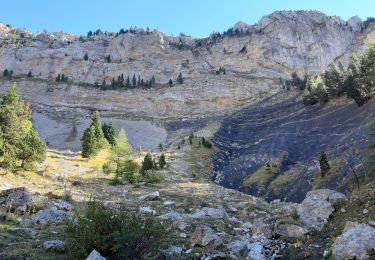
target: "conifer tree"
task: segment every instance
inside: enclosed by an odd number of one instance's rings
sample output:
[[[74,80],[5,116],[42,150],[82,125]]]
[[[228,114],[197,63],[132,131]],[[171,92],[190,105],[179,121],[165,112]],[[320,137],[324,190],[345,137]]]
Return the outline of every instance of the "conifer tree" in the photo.
[[[181,71],[178,76],[178,79],[177,80],[179,84],[183,84],[184,80]]]
[[[128,140],[126,133],[124,129],[121,129],[118,135],[115,140],[115,144],[113,148],[113,151],[116,158],[116,161],[119,162],[125,160],[129,160],[132,153],[132,147]]]
[[[126,84],[124,85],[128,88],[132,87],[131,86],[130,83],[130,79],[129,74],[126,79]]]
[[[109,124],[104,123],[102,127],[104,136],[106,138],[110,145],[115,145],[115,129],[114,129],[112,121],[111,120]]]
[[[151,170],[154,168],[154,163],[152,157],[150,153],[147,153],[142,162],[142,165],[141,170],[142,174],[145,174],[146,171]]]
[[[16,85],[14,83],[6,95],[5,95],[0,103],[0,155],[2,159],[0,163],[5,168],[12,170],[17,166],[20,160],[22,161],[22,168],[37,161],[43,161],[45,156],[45,147],[38,134],[33,128],[32,123],[30,120],[31,112],[30,107],[21,99],[17,95]]]
[[[326,153],[323,150],[320,154],[319,163],[320,164],[321,176],[324,177],[326,173],[330,170],[330,166],[328,161]]]
[[[86,158],[90,158],[89,157],[97,154],[98,150],[97,142],[95,134],[95,128],[92,124],[90,127],[85,130],[82,140],[82,157]]]
[[[136,87],[137,85],[137,80],[135,74],[133,74],[132,83],[133,87]]]
[[[166,164],[165,155],[166,154],[162,153],[159,158],[159,162],[158,163],[160,168],[162,169],[164,168]]]

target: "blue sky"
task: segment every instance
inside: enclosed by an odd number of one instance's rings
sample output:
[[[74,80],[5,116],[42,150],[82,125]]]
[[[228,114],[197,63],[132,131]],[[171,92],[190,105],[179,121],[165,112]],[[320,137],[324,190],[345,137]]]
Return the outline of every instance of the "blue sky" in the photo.
[[[365,18],[375,15],[375,0],[183,0],[103,0],[24,0],[3,0],[0,9],[0,22],[10,24],[16,27],[24,27],[35,33],[44,29],[51,31],[66,31],[77,35],[86,34],[89,30],[98,28],[109,31],[117,31],[121,28],[127,28],[131,26],[157,28],[168,34],[178,35],[180,31],[196,37],[205,37],[214,31],[224,31],[240,20],[252,24],[256,22],[263,16],[278,10],[319,10],[331,15],[338,15],[345,19],[355,15]]]

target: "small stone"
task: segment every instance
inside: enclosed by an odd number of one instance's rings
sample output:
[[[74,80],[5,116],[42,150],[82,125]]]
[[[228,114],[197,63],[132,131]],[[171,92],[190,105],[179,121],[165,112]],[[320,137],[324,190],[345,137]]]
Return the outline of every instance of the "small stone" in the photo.
[[[185,238],[187,237],[187,234],[186,233],[182,233],[181,232],[180,237]]]
[[[55,208],[61,210],[69,211],[73,209],[75,207],[72,204],[64,200],[60,199],[52,201],[49,204],[53,206]]]
[[[341,213],[346,213],[346,209],[344,208],[342,208],[340,209]]]
[[[230,206],[229,209],[232,213],[236,213],[238,211],[237,208],[236,208],[232,206]]]
[[[187,229],[190,225],[188,223],[181,221],[176,221],[175,223],[174,221],[174,226],[176,227],[181,231],[183,231]]]
[[[102,256],[101,256],[99,252],[95,250],[93,250],[86,259],[87,260],[106,260],[106,258]]]
[[[149,201],[158,199],[159,197],[160,196],[158,191],[157,191],[143,195],[137,198],[140,200],[143,201]]]
[[[150,207],[141,207],[140,206],[139,211],[141,214],[146,214],[155,215],[156,213],[156,211],[151,209]]]
[[[368,209],[364,209],[363,212],[363,214],[367,214],[368,213]]]
[[[169,249],[169,251],[175,254],[180,255],[182,254],[183,250],[183,248],[181,247],[175,246],[171,246]]]
[[[159,218],[165,220],[178,221],[182,219],[181,215],[177,212],[171,211],[173,212],[169,212],[158,217]]]
[[[168,200],[164,202],[163,203],[164,206],[169,206],[177,204],[175,202],[175,201]]]
[[[43,245],[43,246],[46,251],[50,251],[63,252],[65,249],[65,243],[63,241],[59,240],[51,240],[49,241],[45,241]]]

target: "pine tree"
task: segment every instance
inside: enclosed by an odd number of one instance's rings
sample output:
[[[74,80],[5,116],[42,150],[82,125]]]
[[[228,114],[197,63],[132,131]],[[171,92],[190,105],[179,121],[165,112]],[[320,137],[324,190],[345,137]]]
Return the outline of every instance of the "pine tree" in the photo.
[[[3,77],[8,77],[9,73],[8,69],[5,69],[3,72]]]
[[[87,61],[88,59],[88,54],[86,52],[84,55],[84,60]]]
[[[173,82],[171,78],[168,83],[171,88],[173,86]]]
[[[338,96],[344,92],[344,77],[343,73],[336,64],[331,64],[324,74],[324,82],[327,88],[328,95],[332,97],[334,97]]]
[[[13,84],[1,101],[0,106],[0,155],[2,158],[0,164],[8,169],[13,170],[18,164],[19,160],[23,160],[22,166],[26,166],[26,163],[31,164],[35,161],[43,161],[45,154],[45,148],[43,149],[44,145],[41,141],[37,133],[33,128],[31,120],[30,122],[31,111],[30,107],[21,99],[17,95],[16,85]]]
[[[94,126],[95,132],[95,136],[97,143],[98,149],[103,149],[108,147],[108,141],[105,139],[103,131],[101,122],[100,115],[98,111],[96,111],[94,117],[93,117],[91,125]]]
[[[320,164],[321,176],[324,177],[326,173],[330,170],[330,166],[328,161],[326,153],[323,150],[320,154],[319,163]]]
[[[115,145],[115,129],[114,129],[112,121],[111,120],[109,124],[104,123],[102,127],[104,136],[106,138],[110,145]]]
[[[137,85],[137,80],[135,74],[133,74],[132,83],[133,87],[136,87]]]
[[[30,70],[27,75],[27,77],[31,78],[32,76],[32,72]]]
[[[95,134],[95,128],[92,124],[90,127],[85,130],[82,140],[82,157],[87,158],[88,158],[91,156],[96,155],[98,151],[97,142]]]
[[[152,157],[150,153],[147,153],[142,162],[142,165],[141,170],[142,174],[145,174],[146,171],[151,170],[154,168],[154,163],[152,159]]]
[[[118,135],[115,140],[115,144],[113,148],[113,151],[116,158],[116,161],[120,161],[129,160],[132,153],[132,147],[128,140],[126,133],[124,129],[121,129]]]
[[[165,155],[166,154],[162,153],[159,158],[159,162],[158,163],[160,168],[162,169],[164,168],[166,164]]]
[[[130,83],[130,79],[129,74],[126,79],[126,84],[124,85],[128,88],[132,87],[131,86]]]
[[[85,130],[82,140],[82,155],[85,159],[93,155],[96,155],[99,150],[104,149],[109,147],[109,143],[105,137],[103,131],[99,113],[97,112],[96,112],[92,119],[92,123],[91,123],[90,127]]]
[[[45,144],[42,142],[37,132],[32,128],[31,128],[26,135],[21,141],[20,146],[20,151],[18,157],[21,161],[21,167],[24,167],[29,164],[35,162],[41,162],[45,160],[46,148]]]
[[[159,143],[158,147],[160,152],[164,151],[163,150],[163,146],[162,143]]]
[[[106,60],[109,64],[111,61],[111,56],[109,54],[106,58]]]

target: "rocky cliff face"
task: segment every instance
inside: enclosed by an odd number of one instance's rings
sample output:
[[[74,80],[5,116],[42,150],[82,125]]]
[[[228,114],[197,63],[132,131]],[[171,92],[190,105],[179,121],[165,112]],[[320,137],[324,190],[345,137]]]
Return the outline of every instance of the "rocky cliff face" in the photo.
[[[56,75],[63,74],[68,77],[69,84],[73,88],[64,91],[64,95],[76,95],[74,85],[102,83],[105,79],[108,85],[111,80],[122,74],[126,76],[139,75],[146,80],[154,75],[162,89],[141,91],[122,91],[120,95],[102,91],[99,98],[96,90],[84,89],[78,91],[86,93],[77,97],[93,109],[97,109],[96,105],[108,99],[112,104],[107,103],[99,108],[133,112],[139,116],[148,115],[153,118],[188,117],[197,117],[209,114],[224,114],[244,105],[249,104],[266,94],[275,93],[279,88],[279,77],[288,78],[291,72],[314,74],[321,72],[332,62],[341,62],[345,67],[351,54],[362,51],[366,41],[375,37],[375,27],[371,24],[365,28],[361,20],[355,16],[347,21],[315,11],[279,11],[264,17],[256,24],[251,26],[241,22],[236,24],[228,33],[220,35],[214,34],[204,39],[194,39],[183,34],[178,37],[168,36],[157,30],[151,31],[140,29],[117,35],[101,35],[88,38],[74,36],[64,33],[54,33],[42,32],[34,35],[22,29],[15,29],[4,25],[0,25],[0,72],[5,69],[12,70],[15,76],[21,76],[31,72],[34,78],[40,80],[35,83],[25,81],[25,85],[47,86],[51,89],[62,89],[54,87]],[[168,89],[165,84],[171,79],[176,79],[180,71],[185,79],[184,85]],[[226,74],[216,75],[216,71],[221,67],[226,70]],[[57,91],[53,94],[58,100],[62,93]],[[123,102],[114,102],[113,96]],[[108,54],[111,58],[111,62],[107,62]],[[44,95],[38,91],[37,96]],[[39,102],[30,97],[31,101]]]
[[[179,72],[191,80],[197,80],[221,66],[229,71],[246,73],[252,76],[272,77],[287,76],[293,71],[311,74],[320,72],[333,62],[348,56],[354,44],[363,46],[365,38],[373,33],[373,27],[363,30],[360,19],[352,18],[346,22],[340,18],[313,11],[298,11],[294,12],[280,11],[264,17],[256,24],[252,26],[238,22],[233,28],[234,32],[241,32],[237,36],[211,37],[204,39],[193,39],[187,36],[170,37],[157,30],[152,31],[138,30],[115,36],[98,36],[88,39],[84,37],[79,38],[65,33],[50,33],[44,32],[33,35],[24,30],[17,30],[1,25],[0,30],[1,43],[0,62],[0,69],[12,69],[16,75],[26,74],[30,71],[39,78],[48,79],[63,73],[72,81],[89,83],[100,82],[104,79],[115,78],[122,73],[126,75],[141,75],[145,78],[155,75],[157,82],[165,83],[171,78],[176,78]],[[105,62],[109,54],[112,62]],[[82,59],[87,52],[88,60]]]

